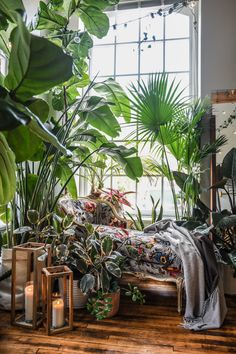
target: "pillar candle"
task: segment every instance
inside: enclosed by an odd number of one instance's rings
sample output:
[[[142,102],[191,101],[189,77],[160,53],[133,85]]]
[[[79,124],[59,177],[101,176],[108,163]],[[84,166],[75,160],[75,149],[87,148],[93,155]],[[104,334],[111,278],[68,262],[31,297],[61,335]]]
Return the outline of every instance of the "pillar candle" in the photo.
[[[31,284],[25,287],[25,321],[27,321],[29,322],[33,320],[33,300],[34,286]]]
[[[52,302],[52,326],[55,328],[59,328],[64,326],[64,303],[63,299],[57,299]]]

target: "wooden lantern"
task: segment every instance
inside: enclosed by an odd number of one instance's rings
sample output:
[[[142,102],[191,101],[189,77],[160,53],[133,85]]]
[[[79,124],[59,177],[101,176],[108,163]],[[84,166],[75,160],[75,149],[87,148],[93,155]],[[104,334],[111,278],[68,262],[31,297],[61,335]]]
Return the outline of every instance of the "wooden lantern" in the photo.
[[[12,278],[11,301],[11,324],[32,329],[35,329],[39,326],[43,319],[42,309],[40,309],[41,301],[41,268],[51,264],[51,246],[43,243],[29,242],[16,246],[14,246],[12,250]],[[23,312],[16,312],[16,275],[17,263],[16,261],[18,252],[22,252],[26,253],[27,267],[26,283],[24,285],[24,294],[22,306]]]
[[[44,321],[46,328],[47,335],[55,334],[74,329],[73,328],[73,273],[68,267],[64,265],[48,267],[42,270],[42,284],[43,306],[43,313]],[[55,291],[55,284],[57,284],[57,288]]]

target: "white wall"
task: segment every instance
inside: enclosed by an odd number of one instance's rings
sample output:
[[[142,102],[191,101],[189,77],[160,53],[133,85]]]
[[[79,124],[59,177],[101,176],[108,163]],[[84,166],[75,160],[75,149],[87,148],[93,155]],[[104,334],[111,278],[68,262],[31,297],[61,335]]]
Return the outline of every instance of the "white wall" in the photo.
[[[236,52],[235,29],[236,0],[200,0],[200,53],[199,62],[200,66],[199,70],[200,84],[200,96],[204,97],[207,95],[211,96],[212,91],[231,89],[236,89]],[[206,171],[201,177],[201,186],[207,190],[210,184],[210,173],[209,169],[210,165],[210,158],[207,158],[202,164],[202,169]],[[203,122],[202,144],[209,142],[210,138],[209,120],[206,118]],[[202,200],[208,205],[210,205],[210,197],[209,193],[205,191],[202,195]]]
[[[201,74],[200,72],[201,81],[200,85],[201,89],[201,96],[210,95],[212,91],[222,89],[232,89],[236,88],[236,44],[235,35],[236,13],[236,0],[201,0]]]

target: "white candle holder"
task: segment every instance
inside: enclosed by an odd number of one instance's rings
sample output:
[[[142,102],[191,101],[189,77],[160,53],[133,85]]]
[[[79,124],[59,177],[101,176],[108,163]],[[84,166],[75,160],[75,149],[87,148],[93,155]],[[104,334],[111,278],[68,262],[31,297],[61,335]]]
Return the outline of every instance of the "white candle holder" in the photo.
[[[12,278],[11,301],[11,324],[32,329],[38,328],[43,319],[43,315],[41,305],[41,271],[43,267],[51,265],[51,246],[43,243],[30,242],[13,247],[12,254]],[[16,285],[17,253],[23,251],[26,255],[27,269],[26,282],[23,289],[24,294],[22,306],[22,311],[16,313]]]
[[[60,266],[56,266],[44,268],[42,271],[42,285],[43,307],[43,314],[44,322],[46,329],[47,335],[51,335],[74,329],[73,328],[73,272],[66,266],[62,265]],[[57,286],[58,288],[55,294],[55,283],[58,282]],[[69,297],[69,307],[67,307],[67,300]]]

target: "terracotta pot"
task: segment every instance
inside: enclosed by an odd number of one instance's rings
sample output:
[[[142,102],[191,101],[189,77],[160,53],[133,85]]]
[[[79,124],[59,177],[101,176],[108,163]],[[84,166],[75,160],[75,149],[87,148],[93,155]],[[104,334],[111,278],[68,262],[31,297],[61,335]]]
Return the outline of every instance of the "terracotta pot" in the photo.
[[[112,307],[111,309],[108,313],[106,317],[108,318],[111,317],[115,316],[118,312],[119,311],[120,299],[120,289],[117,290],[117,291],[113,293],[109,293],[104,295],[104,298],[111,298],[112,300],[111,305],[112,303]]]

